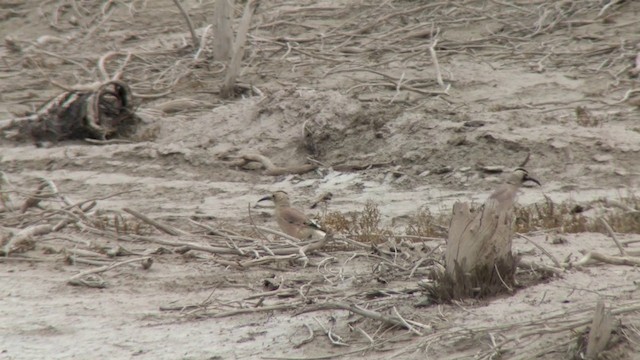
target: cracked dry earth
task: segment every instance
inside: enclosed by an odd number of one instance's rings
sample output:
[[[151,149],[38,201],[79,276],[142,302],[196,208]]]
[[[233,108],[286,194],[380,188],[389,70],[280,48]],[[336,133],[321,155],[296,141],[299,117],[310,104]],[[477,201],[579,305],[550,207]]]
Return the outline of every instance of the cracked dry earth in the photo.
[[[0,167],[14,192],[30,193],[40,177],[51,180],[71,202],[99,198],[97,208],[104,213],[130,207],[150,217],[184,228],[193,219],[217,227],[249,230],[252,224],[275,227],[269,208],[248,208],[271,190],[287,190],[297,206],[307,207],[313,198],[328,190],[335,194],[328,211],[360,211],[369,200],[378,204],[384,225],[401,235],[409,218],[425,207],[433,213],[448,213],[455,201],[482,202],[502,177],[482,170],[487,167],[513,168],[530,152],[529,170],[544,183],[541,188],[524,188],[519,201],[523,206],[546,200],[585,202],[601,198],[618,199],[638,193],[640,138],[634,60],[640,50],[640,2],[630,1],[548,1],[464,1],[426,2],[398,1],[262,1],[254,17],[240,80],[260,90],[222,101],[216,91],[223,78],[207,47],[202,61],[195,62],[184,22],[172,0],[111,2],[10,0],[0,3],[0,34],[6,40],[0,47],[0,117],[10,119],[32,110],[60,91],[53,83],[86,84],[99,80],[98,58],[112,50],[123,52],[105,66],[112,74],[119,69],[137,94],[166,94],[137,100],[150,135],[128,144],[91,145],[83,142],[63,142],[46,147],[0,138]],[[501,355],[505,359],[564,359],[575,342],[572,331],[562,329],[514,340],[509,335],[527,330],[528,323],[554,315],[569,322],[591,312],[599,298],[616,310],[638,298],[636,267],[607,265],[567,270],[563,275],[500,298],[436,306],[416,307],[425,297],[420,291],[396,291],[415,288],[429,273],[421,270],[410,276],[377,273],[375,260],[353,256],[347,251],[328,252],[336,261],[322,264],[323,255],[311,255],[308,267],[286,262],[240,270],[223,266],[202,254],[157,254],[149,271],[124,266],[104,274],[110,286],[103,289],[68,286],[65,280],[90,266],[70,264],[43,249],[69,247],[66,237],[143,252],[154,245],[138,243],[124,244],[69,228],[37,239],[35,248],[24,254],[43,261],[0,261],[0,359],[256,359],[271,358],[472,359]],[[256,305],[253,296],[265,292],[265,279],[275,279],[296,289],[306,283],[341,291],[342,297],[376,309],[391,303],[402,316],[429,326],[418,335],[368,322],[357,332],[353,314],[339,310],[299,314],[293,309],[220,317],[193,317],[186,311],[164,311],[160,308],[207,303],[217,311]],[[565,234],[567,243],[553,244],[545,231],[530,236],[559,259],[578,259],[582,250],[616,254],[615,244],[603,233]],[[282,166],[297,166],[313,158],[324,165],[308,174],[273,177],[233,165],[228,160],[245,152],[259,152]],[[200,36],[214,19],[213,2],[182,1]],[[531,243],[516,238],[513,248],[530,261],[550,263]],[[638,343],[622,342],[610,358],[637,359]],[[438,27],[436,51],[443,80],[441,87],[429,49]],[[629,330],[640,324],[636,312],[618,317]],[[341,336],[346,346],[331,344],[323,328]],[[334,170],[344,164],[370,164],[352,172]],[[619,234],[621,241],[638,239],[636,234]],[[444,245],[444,240],[432,240],[426,246]],[[372,348],[364,332],[379,344]],[[137,54],[125,64],[126,52]],[[11,217],[1,213],[0,226]],[[304,344],[311,328],[314,339]]]

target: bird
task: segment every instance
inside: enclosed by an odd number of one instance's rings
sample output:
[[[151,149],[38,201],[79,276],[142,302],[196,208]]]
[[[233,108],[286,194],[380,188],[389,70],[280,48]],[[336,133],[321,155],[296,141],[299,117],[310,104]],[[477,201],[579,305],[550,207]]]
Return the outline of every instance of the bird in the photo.
[[[493,208],[498,211],[505,211],[510,210],[513,206],[518,192],[521,186],[527,182],[533,182],[541,186],[540,181],[529,175],[528,171],[521,167],[516,167],[513,171],[507,178],[505,182],[502,184],[490,195],[485,203],[485,206]]]
[[[292,207],[290,203],[289,195],[284,191],[279,190],[257,201],[260,202],[269,200],[274,202],[275,206],[275,218],[281,230],[288,235],[301,240],[315,240],[324,238],[326,231],[321,228],[318,224],[300,210]]]

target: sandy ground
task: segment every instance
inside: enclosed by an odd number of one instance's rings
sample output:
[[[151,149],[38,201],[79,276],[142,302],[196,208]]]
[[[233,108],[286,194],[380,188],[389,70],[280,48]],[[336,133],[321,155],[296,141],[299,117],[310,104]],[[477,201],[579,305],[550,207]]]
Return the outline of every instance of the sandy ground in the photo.
[[[529,170],[543,182],[543,187],[523,189],[520,205],[543,202],[546,195],[557,202],[623,198],[637,192],[640,138],[635,90],[639,82],[632,72],[640,43],[640,2],[626,1],[605,8],[601,2],[522,2],[508,6],[498,2],[470,1],[442,5],[399,1],[262,2],[255,15],[240,81],[257,89],[230,101],[219,99],[220,68],[207,47],[200,61],[194,61],[183,19],[172,1],[127,1],[99,6],[91,2],[11,1],[0,5],[0,34],[6,40],[0,48],[0,120],[21,116],[60,91],[51,81],[69,86],[101,80],[97,60],[109,51],[121,51],[105,65],[110,75],[123,68],[123,77],[138,94],[168,94],[138,99],[149,135],[129,144],[89,145],[82,142],[64,142],[45,148],[0,138],[0,168],[15,191],[32,192],[40,176],[50,179],[71,202],[125,193],[98,201],[97,210],[106,213],[127,207],[180,227],[195,219],[216,227],[250,229],[249,207],[272,190],[285,189],[302,208],[326,190],[335,195],[327,211],[359,211],[368,200],[378,204],[384,225],[399,234],[419,208],[447,214],[455,201],[482,202],[503,177],[483,171],[484,166],[514,167],[530,152]],[[37,240],[36,248],[24,254],[43,261],[0,261],[0,359],[134,358],[145,359],[202,359],[319,358],[343,354],[342,358],[362,358],[370,342],[356,327],[372,335],[379,346],[367,349],[366,358],[433,359],[489,358],[500,350],[504,359],[567,358],[575,337],[571,327],[511,341],[508,337],[534,323],[588,319],[599,298],[615,309],[623,309],[637,298],[638,270],[628,266],[589,266],[519,290],[513,295],[485,301],[418,307],[425,295],[416,289],[428,276],[422,269],[411,276],[391,271],[380,281],[375,257],[352,259],[352,252],[342,250],[311,256],[308,267],[286,262],[240,270],[223,266],[204,254],[157,254],[149,271],[124,266],[104,274],[110,286],[104,289],[68,286],[67,278],[91,266],[65,263],[59,254],[44,254],[45,248],[72,248],[68,237],[106,246],[122,245],[140,253],[158,246],[146,243],[125,243],[68,228],[62,235],[50,234]],[[407,318],[427,325],[418,335],[380,328],[374,321],[352,324],[355,315],[339,310],[297,314],[301,307],[225,317],[199,316],[185,311],[161,311],[161,307],[194,305],[209,301],[208,310],[221,312],[255,303],[251,296],[267,291],[265,279],[280,278],[284,288],[295,289],[308,282],[371,308],[395,308]],[[605,233],[566,234],[567,244],[551,244],[553,236],[543,230],[530,236],[559,259],[579,260],[581,250],[617,254],[617,248]],[[246,152],[259,152],[282,166],[300,165],[312,158],[325,165],[308,174],[273,177],[232,165],[230,160]],[[214,17],[212,2],[183,1],[200,36]],[[517,238],[514,249],[530,261],[551,264],[550,260],[529,243]],[[439,28],[437,52],[444,86],[440,86],[429,49],[435,28]],[[251,221],[274,228],[270,208],[253,208]],[[612,358],[637,358],[638,345],[627,342],[618,346]],[[618,316],[627,329],[638,329],[635,312]],[[322,326],[342,336],[347,346],[331,344]],[[332,169],[341,164],[372,165],[364,170],[343,172]],[[8,227],[13,214],[0,213],[0,225]],[[366,296],[373,290],[386,290],[385,297]],[[636,240],[635,234],[620,235],[620,240]],[[315,338],[304,345],[310,327]],[[125,64],[127,51],[138,55]],[[267,296],[263,306],[279,302]],[[329,265],[321,261],[328,256],[336,257]]]

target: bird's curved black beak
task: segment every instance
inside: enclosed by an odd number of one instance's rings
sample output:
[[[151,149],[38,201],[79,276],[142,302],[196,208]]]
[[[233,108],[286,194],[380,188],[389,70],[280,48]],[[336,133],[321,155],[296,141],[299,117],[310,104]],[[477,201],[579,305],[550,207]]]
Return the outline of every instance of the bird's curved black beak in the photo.
[[[266,196],[258,200],[258,203],[263,201],[272,200],[273,200],[273,196],[271,195],[267,195],[269,196]]]
[[[537,186],[541,186],[541,185],[540,181],[535,178],[530,176],[528,175],[529,174],[525,175],[523,179],[523,183],[529,181],[533,182],[537,184],[539,185]]]

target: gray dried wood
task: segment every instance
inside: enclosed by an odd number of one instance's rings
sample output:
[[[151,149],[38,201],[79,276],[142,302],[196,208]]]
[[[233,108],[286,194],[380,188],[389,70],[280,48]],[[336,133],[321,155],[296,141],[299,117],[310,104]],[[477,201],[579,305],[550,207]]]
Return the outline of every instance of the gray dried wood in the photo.
[[[493,266],[498,260],[507,258],[511,253],[513,215],[511,209],[504,209],[494,206],[495,202],[489,201],[475,213],[471,212],[468,203],[455,203],[453,209],[453,215],[449,232],[445,257],[445,265],[450,275],[454,275],[456,261],[465,273],[471,271],[478,266],[488,265]]]
[[[214,9],[215,17],[215,27],[213,39],[213,56],[215,61],[226,63],[231,59],[232,51],[233,32],[232,28],[233,8],[233,0],[216,0]]]
[[[586,356],[587,359],[596,359],[599,353],[606,349],[606,347],[610,339],[614,324],[613,318],[610,311],[605,308],[604,300],[599,300],[597,304],[591,328],[589,335]]]

